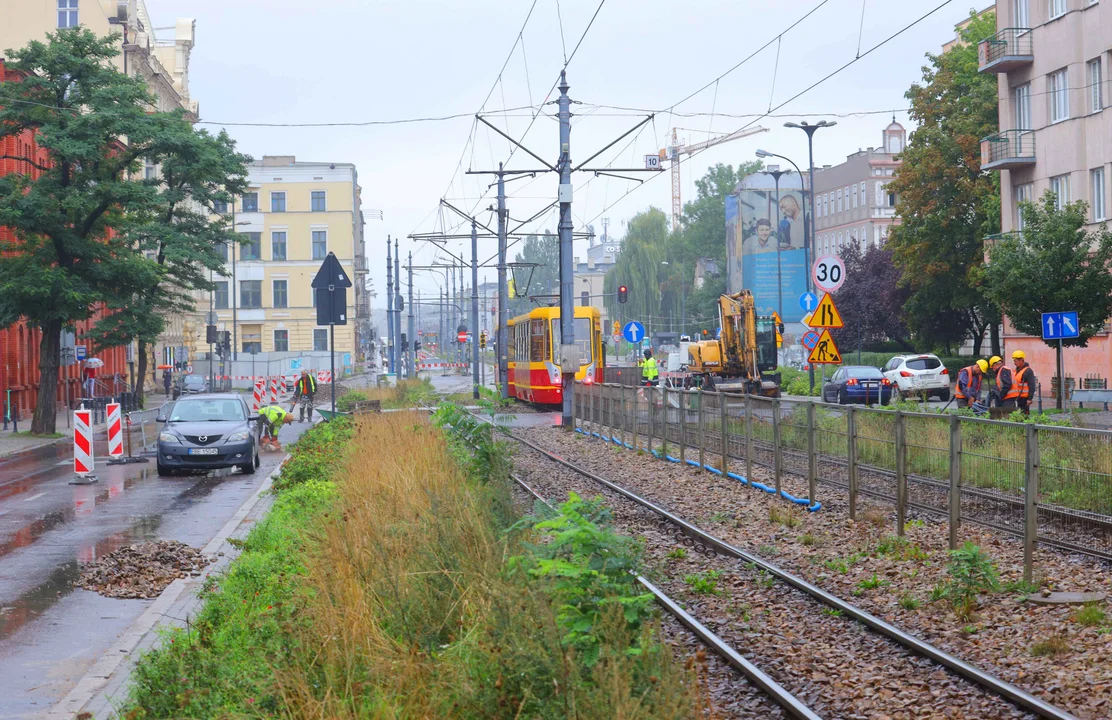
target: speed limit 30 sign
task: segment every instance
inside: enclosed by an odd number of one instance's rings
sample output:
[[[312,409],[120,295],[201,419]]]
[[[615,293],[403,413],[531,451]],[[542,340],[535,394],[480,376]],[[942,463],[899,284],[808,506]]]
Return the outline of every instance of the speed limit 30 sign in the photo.
[[[816,288],[827,293],[832,293],[838,290],[844,283],[846,274],[843,260],[835,255],[825,255],[818,258],[812,267],[812,276]]]

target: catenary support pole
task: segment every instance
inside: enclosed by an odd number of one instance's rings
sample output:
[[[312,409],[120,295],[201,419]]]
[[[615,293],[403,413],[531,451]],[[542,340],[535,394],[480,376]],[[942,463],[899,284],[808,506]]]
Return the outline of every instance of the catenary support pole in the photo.
[[[409,303],[407,323],[408,361],[407,378],[416,378],[415,351],[415,324],[413,298],[413,273],[412,252],[408,252],[408,305]]]
[[[401,354],[400,336],[401,332],[401,297],[400,254],[398,246],[398,239],[394,240],[394,275],[396,286],[395,290],[396,294],[394,306],[394,348],[393,355],[396,375],[399,379],[402,375],[400,366]]]
[[[471,343],[472,365],[473,399],[478,401],[480,382],[479,373],[480,369],[479,338],[479,324],[478,265],[477,236],[477,226],[473,219],[471,230],[471,247],[472,255],[471,272],[472,286],[471,290],[472,338]]]
[[[394,355],[395,340],[393,311],[394,307],[393,268],[393,263],[391,255],[391,240],[388,234],[387,249],[387,328],[388,332],[386,354],[388,366],[388,372],[397,373]]]
[[[568,95],[569,87],[566,80],[566,71],[562,71],[559,88],[558,110],[560,142],[558,167],[560,174],[558,197],[560,210],[558,227],[560,268],[560,361],[563,390],[562,427],[570,430],[574,427],[572,415],[575,373],[578,369],[579,359],[575,343],[574,303],[573,228],[571,209],[572,201],[570,137],[570,99]]]
[[[502,398],[509,398],[508,381],[508,355],[507,306],[508,302],[507,261],[507,228],[508,212],[506,207],[505,184],[501,162],[497,179],[498,249],[498,284],[497,351],[498,381]]]

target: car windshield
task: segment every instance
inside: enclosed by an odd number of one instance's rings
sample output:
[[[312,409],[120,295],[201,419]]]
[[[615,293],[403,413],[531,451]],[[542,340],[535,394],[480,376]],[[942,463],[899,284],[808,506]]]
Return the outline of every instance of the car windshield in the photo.
[[[241,421],[246,419],[241,402],[230,399],[197,399],[195,400],[180,400],[174,404],[168,421],[172,422]]]
[[[939,359],[932,357],[926,357],[924,358],[908,359],[905,364],[908,369],[917,370],[933,370],[938,368],[942,365]]]
[[[859,379],[878,379],[882,378],[882,373],[878,368],[861,366],[846,367],[847,377]]]
[[[190,386],[203,386],[205,381],[202,377],[194,375],[190,375],[185,377],[185,385]]]

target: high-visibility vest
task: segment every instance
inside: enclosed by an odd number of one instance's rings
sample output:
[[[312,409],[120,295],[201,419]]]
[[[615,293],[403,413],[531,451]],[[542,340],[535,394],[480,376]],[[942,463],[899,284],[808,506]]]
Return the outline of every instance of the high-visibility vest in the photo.
[[[312,374],[309,374],[299,377],[295,390],[300,394],[311,394],[316,392],[316,381]]]
[[[1008,384],[1009,387],[1002,399],[1007,400],[1015,399],[1019,397],[1020,392],[1015,380],[1015,375],[1011,368],[1004,366],[998,371],[997,378],[997,385],[998,389],[1002,384]],[[1002,378],[1006,379],[1008,383],[1001,383]]]
[[[272,405],[264,407],[259,410],[259,414],[266,419],[267,423],[272,427],[276,427],[282,423],[288,413],[284,408],[276,405]]]
[[[1015,379],[1016,397],[1023,399],[1027,399],[1031,397],[1033,388],[1031,387],[1027,376],[1034,373],[1032,372],[1029,365],[1025,365],[1022,369],[1018,370],[1015,374]]]
[[[644,380],[652,381],[657,379],[659,374],[656,359],[651,357],[646,359],[642,368],[642,376]]]
[[[972,371],[977,366],[969,366],[959,371],[958,380],[955,391],[955,397],[959,399],[965,399],[967,396],[961,391],[963,373],[967,379],[967,384],[970,392],[974,397],[978,397],[980,393],[981,381],[981,377]]]

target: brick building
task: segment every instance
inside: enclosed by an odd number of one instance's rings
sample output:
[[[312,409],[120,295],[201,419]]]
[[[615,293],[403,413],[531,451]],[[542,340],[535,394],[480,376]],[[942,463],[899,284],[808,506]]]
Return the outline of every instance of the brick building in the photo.
[[[14,419],[29,419],[38,399],[40,331],[21,321],[13,326],[0,330],[0,394],[10,391],[11,414]],[[24,131],[18,135],[0,138],[0,174],[21,173],[35,178],[40,172],[30,163],[49,165],[49,156],[37,143],[31,131]],[[96,356],[104,361],[105,366],[97,371],[100,377],[105,378],[117,373],[126,375],[126,348],[121,347],[95,352],[89,347],[89,357]],[[56,399],[59,409],[63,406],[69,384],[68,397],[80,397],[80,366],[74,365],[62,370],[64,382],[60,382]],[[82,344],[81,336],[97,321],[96,315],[88,321],[76,324],[77,343]],[[7,244],[15,240],[11,232],[0,226],[0,243]],[[0,82],[10,81],[14,78],[0,59]],[[0,397],[0,409],[7,407],[7,397]]]

